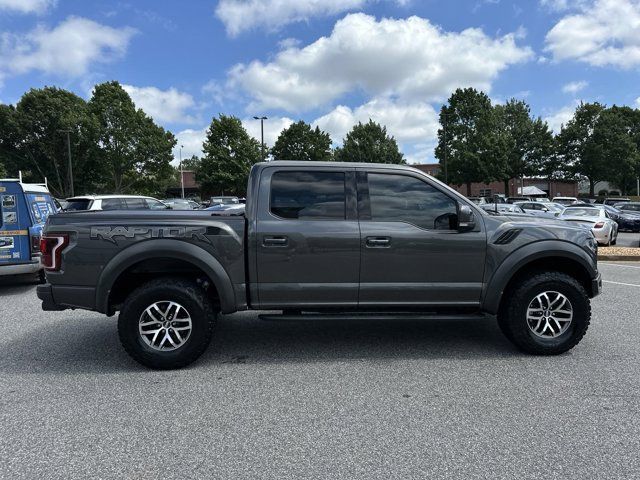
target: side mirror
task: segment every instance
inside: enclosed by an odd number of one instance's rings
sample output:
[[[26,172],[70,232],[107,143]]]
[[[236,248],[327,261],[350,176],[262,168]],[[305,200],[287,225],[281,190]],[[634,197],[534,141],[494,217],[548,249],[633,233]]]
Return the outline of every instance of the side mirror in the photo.
[[[471,208],[467,205],[461,204],[458,210],[458,232],[464,232],[473,230],[476,226],[475,221],[475,217],[473,212]]]
[[[545,207],[543,207],[542,211],[545,212],[549,212],[549,209]]]

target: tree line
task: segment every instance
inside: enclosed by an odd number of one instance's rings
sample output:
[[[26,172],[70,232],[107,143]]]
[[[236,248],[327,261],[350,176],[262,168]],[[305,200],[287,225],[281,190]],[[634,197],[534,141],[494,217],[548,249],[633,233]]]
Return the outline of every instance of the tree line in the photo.
[[[29,90],[15,106],[0,104],[0,169],[2,174],[14,177],[21,171],[26,182],[43,182],[45,177],[53,194],[60,197],[71,196],[71,187],[68,173],[68,155],[70,149],[75,193],[127,193],[158,194],[175,180],[175,169],[171,166],[172,150],[176,143],[174,135],[156,124],[141,109],[137,109],[131,99],[117,81],[96,85],[88,102],[67,90],[51,87]]]
[[[640,110],[624,106],[607,107],[599,103],[581,103],[576,109],[572,118],[554,135],[547,123],[539,117],[532,117],[528,103],[513,98],[504,104],[493,105],[487,94],[470,88],[456,90],[441,109],[439,118],[441,127],[438,132],[438,142],[435,153],[441,167],[440,176],[451,184],[466,185],[469,195],[471,182],[504,181],[505,194],[509,194],[509,180],[530,176],[552,180],[556,179],[575,180],[585,178],[589,181],[591,197],[595,195],[595,184],[600,181],[610,181],[625,194],[633,189],[640,174]]]
[[[135,104],[117,81],[96,85],[88,101],[64,89],[49,87],[27,91],[15,106],[0,104],[0,176],[16,176],[19,169],[26,181],[41,182],[46,177],[55,196],[65,197],[72,194],[67,174],[68,148],[71,152],[75,193],[136,193],[162,196],[168,187],[179,184],[179,173],[171,164],[176,140],[173,134],[159,126]],[[486,94],[471,88],[457,89],[439,111],[440,126],[435,154],[441,165],[440,178],[456,185],[466,185],[469,194],[471,183],[502,181],[507,194],[510,179],[531,176],[549,179],[588,179],[592,196],[597,181],[610,180],[625,194],[633,189],[636,177],[640,174],[640,111],[626,106],[607,106],[597,103],[581,103],[572,117],[555,136],[545,121],[532,115],[528,103],[515,99],[494,106]],[[270,159],[383,163],[406,163],[395,138],[387,133],[386,127],[371,120],[353,126],[336,149],[329,134],[300,120],[282,131],[267,155]],[[213,118],[206,134],[201,157],[186,158],[182,167],[193,171],[206,193],[244,194],[250,167],[262,159],[261,144],[248,134],[239,118],[222,114]]]

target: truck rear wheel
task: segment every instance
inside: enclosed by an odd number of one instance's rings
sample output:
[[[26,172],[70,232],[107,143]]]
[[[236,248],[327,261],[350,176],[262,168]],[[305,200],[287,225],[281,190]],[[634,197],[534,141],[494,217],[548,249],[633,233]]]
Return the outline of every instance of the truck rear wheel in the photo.
[[[583,286],[575,278],[560,272],[544,272],[523,280],[510,290],[498,316],[499,325],[505,336],[521,350],[531,354],[544,355],[554,355],[566,352],[579,343],[587,331],[591,316],[591,310],[589,298]]]
[[[131,293],[127,298],[121,310],[118,321],[118,328],[120,340],[124,348],[133,359],[145,366],[156,369],[169,369],[185,367],[195,361],[206,349],[211,339],[216,313],[210,301],[199,287],[194,283],[186,280],[167,278],[162,278],[148,282]]]

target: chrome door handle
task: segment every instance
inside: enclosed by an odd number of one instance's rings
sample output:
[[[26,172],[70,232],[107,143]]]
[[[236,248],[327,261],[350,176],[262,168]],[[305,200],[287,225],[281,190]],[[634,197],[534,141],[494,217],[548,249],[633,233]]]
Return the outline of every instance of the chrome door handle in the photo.
[[[288,245],[288,238],[285,236],[264,236],[263,239],[263,246],[268,247],[282,247]]]
[[[385,248],[391,245],[391,237],[366,237],[366,246],[374,248]]]

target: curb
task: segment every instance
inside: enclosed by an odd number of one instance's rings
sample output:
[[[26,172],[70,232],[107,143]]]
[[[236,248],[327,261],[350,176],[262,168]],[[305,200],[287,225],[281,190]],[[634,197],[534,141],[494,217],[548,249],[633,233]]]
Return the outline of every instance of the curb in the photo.
[[[597,257],[599,261],[633,261],[640,262],[640,256],[622,255],[598,255],[598,257]]]

